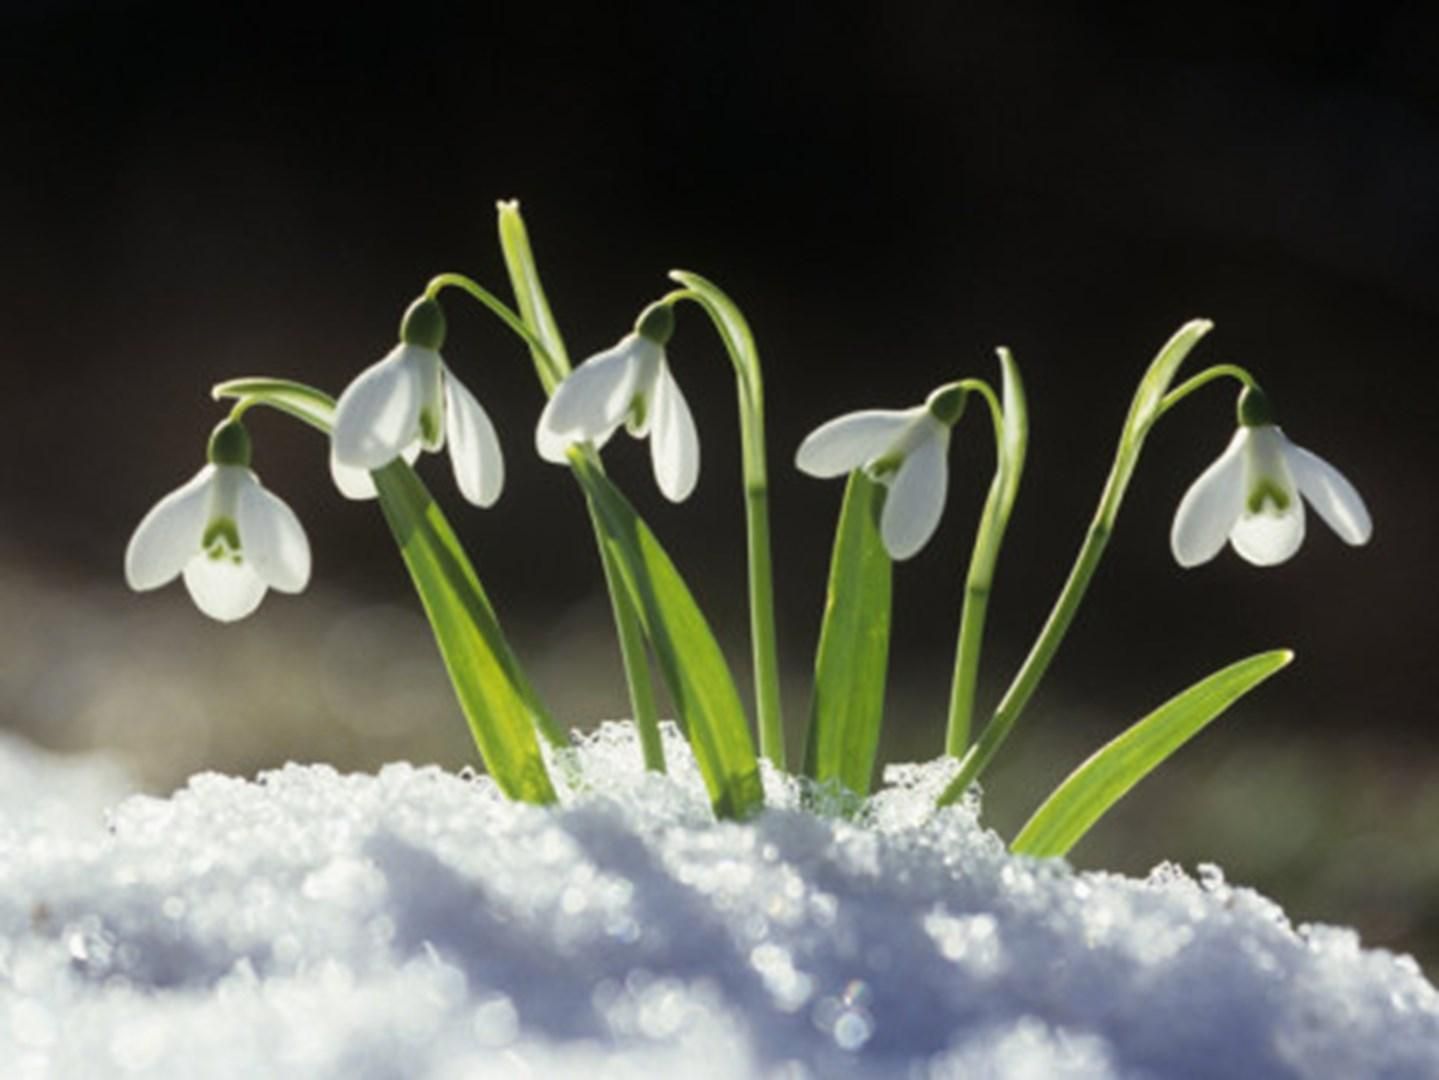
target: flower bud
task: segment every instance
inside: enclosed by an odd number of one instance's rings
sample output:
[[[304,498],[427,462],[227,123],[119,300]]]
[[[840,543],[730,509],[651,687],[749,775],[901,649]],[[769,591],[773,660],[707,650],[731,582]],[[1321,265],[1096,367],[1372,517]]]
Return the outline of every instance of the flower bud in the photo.
[[[1243,427],[1257,427],[1275,424],[1273,409],[1267,395],[1256,386],[1246,386],[1239,396],[1236,409],[1239,425]]]
[[[926,401],[926,407],[932,416],[947,427],[952,427],[961,417],[967,403],[968,391],[960,386],[954,384],[936,389]]]
[[[251,462],[251,441],[243,424],[236,420],[227,419],[219,424],[214,430],[208,442],[207,457],[211,464],[224,466],[235,465],[248,468]]]
[[[674,328],[674,314],[671,306],[663,301],[650,304],[640,315],[635,324],[635,333],[661,346],[665,346],[672,336]]]
[[[443,310],[437,300],[428,296],[422,296],[411,304],[403,316],[399,334],[402,344],[418,346],[438,351],[442,348],[446,334],[446,321]]]

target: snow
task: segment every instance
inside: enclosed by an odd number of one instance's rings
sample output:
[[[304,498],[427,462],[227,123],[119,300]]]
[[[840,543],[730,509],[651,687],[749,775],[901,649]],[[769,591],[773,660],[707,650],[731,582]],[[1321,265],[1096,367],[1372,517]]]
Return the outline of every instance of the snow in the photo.
[[[1009,856],[998,838],[978,825],[976,801],[931,815],[928,801],[949,775],[944,763],[890,769],[891,788],[849,820],[820,817],[805,808],[824,796],[767,775],[771,807],[748,824],[714,823],[683,741],[667,732],[671,777],[643,774],[630,728],[610,723],[554,764],[565,791],[558,809],[506,803],[487,779],[398,764],[367,776],[296,764],[247,780],[201,773],[169,799],[124,794],[124,779],[101,763],[70,763],[0,741],[0,1060],[8,1077],[649,1077],[683,1069],[685,1077],[903,1077],[1439,1077],[1439,996],[1411,960],[1364,949],[1349,930],[1292,926],[1277,905],[1205,866],[1196,878],[1165,865],[1141,880]]]

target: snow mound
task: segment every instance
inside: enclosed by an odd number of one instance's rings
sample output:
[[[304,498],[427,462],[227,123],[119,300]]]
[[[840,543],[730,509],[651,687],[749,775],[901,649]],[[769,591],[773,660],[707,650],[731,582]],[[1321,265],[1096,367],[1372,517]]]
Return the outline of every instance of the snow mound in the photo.
[[[817,817],[804,807],[819,795],[767,775],[771,807],[748,824],[714,823],[686,746],[668,731],[669,778],[644,773],[630,728],[611,723],[553,763],[565,789],[558,809],[509,804],[486,779],[394,764],[372,777],[292,765],[248,781],[203,773],[169,799],[130,796],[99,822],[36,800],[0,799],[0,1057],[6,1078],[140,1076],[271,1077],[649,1077],[683,1069],[685,1077],[919,1077],[1439,1077],[1439,997],[1410,959],[1362,949],[1349,930],[1291,926],[1277,905],[1203,867],[1197,880],[1168,865],[1139,880],[1011,856],[979,823],[974,802],[931,815],[930,800],[949,775],[945,764],[890,769],[890,788],[849,821]]]

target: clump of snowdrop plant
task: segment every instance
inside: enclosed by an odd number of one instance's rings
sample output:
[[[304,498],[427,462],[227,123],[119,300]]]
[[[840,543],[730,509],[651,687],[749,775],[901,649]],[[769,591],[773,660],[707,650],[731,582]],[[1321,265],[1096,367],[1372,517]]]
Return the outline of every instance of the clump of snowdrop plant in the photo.
[[[517,204],[499,203],[499,238],[515,299],[513,307],[462,273],[439,274],[405,311],[395,348],[357,375],[337,398],[288,378],[245,377],[218,384],[212,396],[234,404],[210,441],[208,466],[146,514],[126,551],[126,578],[134,589],[153,589],[181,575],[201,612],[226,622],[253,612],[268,588],[298,593],[309,579],[310,555],[304,532],[287,506],[257,482],[243,416],[261,404],[303,421],[327,437],[332,477],[345,498],[377,498],[416,588],[481,757],[498,785],[513,798],[542,803],[556,798],[541,744],[567,746],[567,738],[530,683],[459,539],[412,466],[422,451],[448,451],[458,493],[477,508],[493,507],[505,484],[502,450],[488,414],[446,361],[443,293],[455,290],[482,304],[511,330],[528,353],[547,401],[535,407],[535,447],[544,460],[567,467],[584,494],[613,607],[619,649],[647,768],[665,770],[654,688],[657,675],[694,750],[717,816],[743,818],[763,805],[757,756],[788,770],[779,697],[762,378],[756,343],[741,311],[721,290],[695,273],[673,271],[674,288],[646,306],[619,343],[573,367],[547,300]],[[1211,560],[1227,542],[1252,564],[1273,565],[1293,557],[1304,535],[1305,499],[1347,544],[1364,544],[1372,533],[1369,515],[1357,491],[1331,464],[1287,441],[1252,373],[1233,364],[1215,364],[1175,387],[1178,369],[1212,324],[1195,319],[1165,343],[1140,380],[1090,527],[1053,609],[995,711],[975,734],[974,702],[988,602],[1024,466],[1029,432],[1025,390],[1015,358],[1000,348],[998,384],[970,375],[942,383],[923,403],[902,409],[865,408],[822,423],[798,444],[795,466],[816,478],[847,478],[835,534],[800,773],[860,799],[869,793],[882,721],[894,564],[916,555],[932,536],[945,510],[951,433],[976,395],[995,438],[994,474],[967,567],[942,749],[956,761],[940,806],[958,799],[989,765],[1028,704],[1066,633],[1099,564],[1147,436],[1161,417],[1199,388],[1226,379],[1238,384],[1238,430],[1225,453],[1187,489],[1174,520],[1170,543],[1177,562],[1189,568]],[[671,366],[669,349],[680,305],[698,306],[723,344],[737,376],[758,752],[734,677],[678,566],[603,469],[600,454],[620,427],[648,443],[656,485],[672,502],[684,502],[699,480],[700,438]],[[1062,855],[1128,789],[1240,697],[1290,661],[1290,652],[1274,650],[1232,663],[1159,706],[1077,768],[1040,807],[1012,843],[1016,851]]]

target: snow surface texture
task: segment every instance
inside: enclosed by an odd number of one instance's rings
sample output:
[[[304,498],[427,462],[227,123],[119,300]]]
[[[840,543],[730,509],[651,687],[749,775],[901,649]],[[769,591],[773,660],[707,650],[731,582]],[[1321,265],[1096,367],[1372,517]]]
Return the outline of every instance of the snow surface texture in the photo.
[[[560,809],[506,803],[488,780],[397,764],[372,777],[292,765],[249,782],[205,773],[169,799],[130,796],[102,818],[84,794],[56,799],[64,786],[114,792],[113,774],[66,767],[0,742],[0,1059],[5,1077],[655,1077],[1036,1077],[1439,1077],[1439,996],[1409,959],[1361,949],[1350,930],[1292,926],[1275,904],[1203,867],[1197,881],[1165,865],[1144,881],[1008,856],[1000,839],[978,826],[974,802],[931,815],[927,807],[949,775],[945,764],[888,769],[891,785],[855,822],[811,815],[792,782],[768,775],[771,808],[749,824],[714,823],[685,744],[667,732],[671,778],[643,774],[630,728],[608,724],[555,766],[566,787]]]

